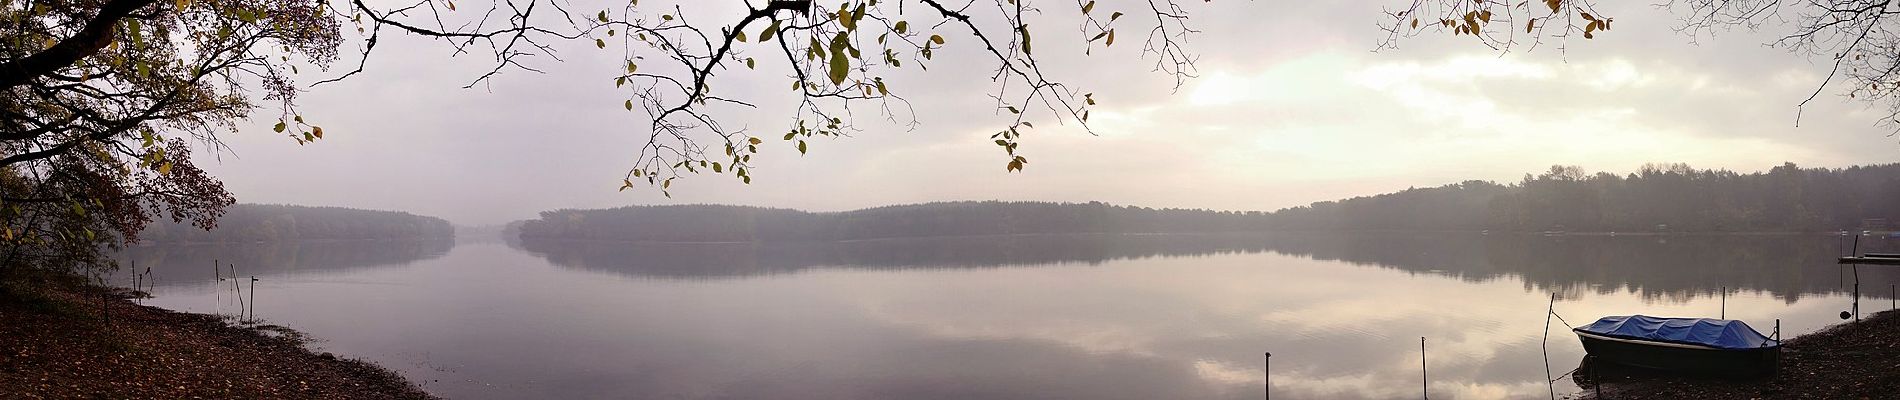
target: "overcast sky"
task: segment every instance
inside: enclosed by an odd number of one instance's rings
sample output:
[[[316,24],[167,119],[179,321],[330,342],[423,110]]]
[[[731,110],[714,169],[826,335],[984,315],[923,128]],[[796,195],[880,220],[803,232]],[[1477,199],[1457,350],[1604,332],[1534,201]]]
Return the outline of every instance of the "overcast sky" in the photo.
[[[987,95],[994,87],[957,34],[929,72],[892,76],[891,87],[915,101],[919,125],[912,129],[861,110],[855,138],[816,141],[802,158],[790,144],[768,139],[750,185],[712,175],[675,182],[671,200],[644,188],[616,191],[647,133],[645,116],[620,108],[628,93],[611,86],[619,55],[582,43],[560,47],[564,63],[542,57],[528,62],[547,73],[511,72],[475,89],[460,89],[490,65],[480,54],[451,58],[447,46],[413,38],[385,37],[363,74],[304,95],[304,115],[325,128],[327,139],[303,147],[269,131],[274,119],[260,118],[226,139],[232,151],[216,156],[200,151],[200,164],[221,178],[241,202],[325,205],[409,211],[466,224],[493,224],[534,217],[538,210],[710,202],[836,211],[897,203],[987,199],[1117,203],[1158,207],[1270,210],[1324,200],[1478,179],[1509,181],[1558,163],[1623,174],[1647,162],[1686,162],[1698,167],[1758,171],[1784,162],[1833,167],[1893,161],[1900,146],[1872,123],[1878,114],[1829,90],[1811,105],[1797,128],[1794,108],[1828,73],[1819,61],[1761,45],[1782,27],[1693,39],[1674,32],[1671,15],[1637,3],[1605,5],[1617,28],[1594,39],[1502,56],[1466,38],[1431,34],[1403,42],[1403,49],[1372,52],[1383,34],[1376,26],[1385,2],[1244,1],[1185,2],[1200,33],[1188,45],[1200,55],[1200,76],[1173,93],[1171,77],[1149,71],[1153,58],[1141,58],[1138,37],[1124,32],[1117,46],[1084,56],[1067,2],[1044,2],[1047,26],[1035,43],[1049,73],[1096,94],[1095,137],[1042,116],[1022,146],[1031,163],[1025,172],[1005,173],[1002,154],[988,137],[1007,122]],[[714,86],[762,105],[758,110],[725,114],[729,123],[775,140],[791,118],[785,66],[761,58],[759,71],[723,71]],[[1097,10],[1138,10],[1130,5],[1105,1]],[[713,9],[696,16],[701,23],[714,21]]]

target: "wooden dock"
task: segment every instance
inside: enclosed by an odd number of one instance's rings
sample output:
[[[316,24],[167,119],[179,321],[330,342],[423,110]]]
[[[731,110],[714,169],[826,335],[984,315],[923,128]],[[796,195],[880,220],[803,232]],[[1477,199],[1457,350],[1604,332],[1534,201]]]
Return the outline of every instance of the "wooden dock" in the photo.
[[[1856,257],[1838,257],[1838,264],[1888,265],[1900,266],[1900,254],[1869,253]]]

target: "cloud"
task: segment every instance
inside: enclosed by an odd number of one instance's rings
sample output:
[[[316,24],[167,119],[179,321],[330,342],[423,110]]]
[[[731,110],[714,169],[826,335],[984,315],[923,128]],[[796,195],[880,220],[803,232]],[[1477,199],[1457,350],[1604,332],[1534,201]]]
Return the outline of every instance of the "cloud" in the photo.
[[[1701,38],[1697,45],[1667,29],[1668,14],[1642,6],[1620,11],[1617,34],[1502,55],[1452,37],[1429,34],[1408,40],[1404,49],[1368,52],[1380,38],[1378,5],[1293,2],[1219,2],[1190,5],[1199,33],[1189,43],[1201,55],[1199,77],[1177,89],[1136,46],[1098,47],[1085,56],[1079,34],[1051,28],[1037,42],[1046,70],[1100,98],[1089,132],[1038,113],[1022,149],[1032,162],[1024,173],[1003,172],[1004,154],[988,139],[1010,119],[997,109],[989,70],[962,67],[981,56],[971,44],[953,41],[930,67],[893,75],[887,80],[909,99],[919,125],[912,127],[903,111],[891,122],[875,106],[859,105],[856,119],[865,130],[845,139],[815,141],[804,157],[777,139],[766,142],[751,185],[709,176],[677,182],[671,199],[649,190],[614,191],[644,140],[645,117],[619,107],[626,95],[605,79],[620,67],[617,53],[594,50],[591,43],[560,45],[562,60],[530,60],[542,73],[512,71],[474,89],[459,89],[492,65],[483,56],[452,57],[442,43],[402,36],[387,36],[364,74],[306,95],[304,112],[328,131],[328,139],[304,147],[268,133],[272,121],[260,119],[228,139],[234,154],[197,153],[242,201],[333,205],[414,211],[470,224],[501,223],[553,208],[692,202],[744,204],[837,210],[904,202],[968,199],[1102,201],[1163,207],[1269,210],[1316,201],[1473,179],[1509,180],[1552,164],[1577,164],[1593,170],[1627,171],[1643,163],[1663,161],[1751,171],[1791,161],[1806,165],[1841,166],[1892,160],[1894,141],[1872,126],[1876,113],[1827,93],[1808,105],[1797,128],[1794,105],[1811,94],[1826,70],[1804,59],[1759,45],[1770,34],[1743,33]],[[789,123],[791,100],[779,60],[761,60],[760,69],[722,71],[717,86],[761,106],[722,113],[728,123],[772,140]],[[710,18],[720,11],[700,7],[687,11]],[[1035,23],[1061,23],[1054,10]]]

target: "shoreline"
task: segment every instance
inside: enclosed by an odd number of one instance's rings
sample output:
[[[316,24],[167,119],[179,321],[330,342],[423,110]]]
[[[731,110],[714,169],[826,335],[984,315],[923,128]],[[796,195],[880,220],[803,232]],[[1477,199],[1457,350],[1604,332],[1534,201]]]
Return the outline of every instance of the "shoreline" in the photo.
[[[1818,331],[1788,339],[1784,343],[1779,368],[1772,377],[1749,379],[1661,375],[1651,372],[1609,367],[1599,370],[1602,396],[1597,396],[1593,382],[1582,372],[1572,378],[1584,391],[1579,398],[1588,399],[1770,398],[1829,399],[1885,398],[1900,392],[1900,311],[1889,310],[1874,314],[1857,322],[1837,324]]]
[[[28,398],[262,398],[337,399],[435,399],[416,385],[392,371],[368,362],[312,351],[301,333],[276,325],[234,326],[219,316],[174,311],[133,302],[136,293],[123,289],[105,288],[58,277],[35,277],[36,282],[0,281],[0,393],[24,394]]]

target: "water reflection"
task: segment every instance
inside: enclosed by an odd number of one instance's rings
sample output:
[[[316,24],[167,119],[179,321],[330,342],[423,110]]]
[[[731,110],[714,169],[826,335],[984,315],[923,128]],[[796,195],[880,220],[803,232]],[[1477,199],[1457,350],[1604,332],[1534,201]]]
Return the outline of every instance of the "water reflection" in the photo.
[[[1267,252],[1455,277],[1474,282],[1487,282],[1506,277],[1518,277],[1528,290],[1607,293],[1629,291],[1651,300],[1679,302],[1722,290],[1764,292],[1792,304],[1804,295],[1842,293],[1852,289],[1852,270],[1832,263],[1853,238],[1830,235],[1754,235],[1574,236],[1366,233],[1330,234],[1098,235],[1039,235],[964,237],[809,243],[736,243],[668,244],[585,241],[529,241],[519,246],[559,266],[649,278],[686,279],[727,278],[793,273],[820,267],[883,270],[988,268],[1075,263],[1093,265],[1116,260]],[[1859,278],[1869,296],[1889,297],[1888,285],[1900,282],[1900,268],[1862,267]],[[1872,237],[1861,239],[1861,251],[1888,251],[1900,247],[1900,241]]]
[[[1848,302],[1839,269],[1831,265],[1833,237],[1612,237],[1383,235],[1319,235],[1023,236],[793,244],[643,245],[595,242],[502,244],[423,245],[360,249],[344,247],[148,249],[128,254],[210,276],[209,258],[240,262],[240,273],[325,274],[325,279],[271,279],[261,285],[264,318],[324,338],[323,349],[389,366],[449,398],[643,398],[954,399],[973,398],[1256,399],[1268,373],[1282,398],[1418,398],[1421,336],[1429,337],[1433,398],[1544,398],[1549,391],[1543,369],[1543,314],[1552,291],[1562,295],[1557,310],[1575,322],[1609,314],[1715,315],[1720,309],[1712,289],[1729,285],[1727,316],[1765,327],[1780,317],[1789,336],[1824,328]],[[225,306],[216,291],[160,289],[156,306],[206,312]],[[1559,325],[1551,338],[1551,367],[1560,375],[1583,357],[1576,340]],[[1869,267],[1861,270],[1864,287],[1885,287],[1890,271]],[[1262,370],[1261,351],[1275,352],[1273,369]],[[1576,393],[1567,379],[1555,390]]]
[[[239,276],[273,277],[294,274],[344,274],[353,270],[396,266],[443,256],[455,245],[451,240],[371,240],[367,241],[312,241],[135,246],[121,251],[116,257],[121,267],[108,282],[129,285],[135,267],[139,273],[148,269],[152,272],[146,284],[159,288],[203,283],[215,280],[216,276],[229,276],[234,266]],[[223,267],[214,273],[214,262]]]

